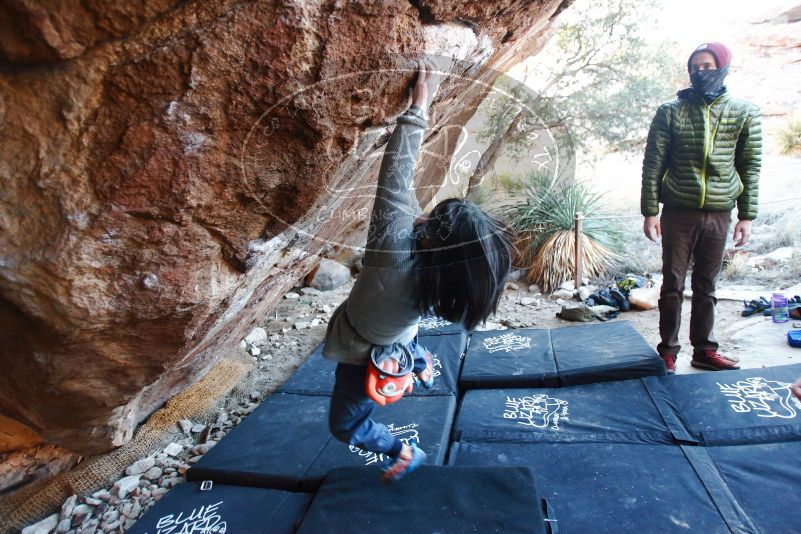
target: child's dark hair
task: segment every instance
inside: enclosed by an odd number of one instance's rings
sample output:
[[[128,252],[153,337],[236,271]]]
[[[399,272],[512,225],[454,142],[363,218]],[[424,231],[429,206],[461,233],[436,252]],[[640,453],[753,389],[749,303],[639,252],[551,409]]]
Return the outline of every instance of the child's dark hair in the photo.
[[[417,247],[415,252],[416,276],[415,298],[419,312],[424,315],[431,312],[452,322],[461,322],[468,330],[472,330],[495,312],[511,267],[511,256],[514,249],[509,231],[499,222],[470,201],[453,198],[442,201],[435,206],[426,222],[416,225]]]

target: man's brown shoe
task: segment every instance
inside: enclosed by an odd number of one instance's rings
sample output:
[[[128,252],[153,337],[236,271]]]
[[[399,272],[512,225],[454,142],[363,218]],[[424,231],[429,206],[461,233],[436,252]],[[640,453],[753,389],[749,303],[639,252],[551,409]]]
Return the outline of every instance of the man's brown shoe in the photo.
[[[706,350],[706,351],[694,353],[691,361],[691,365],[696,368],[718,371],[727,370],[735,370],[740,368],[736,362],[720,354],[713,350]]]
[[[665,353],[660,353],[660,356],[664,362],[667,374],[671,375],[675,374],[676,368],[676,361],[677,357],[675,354]]]

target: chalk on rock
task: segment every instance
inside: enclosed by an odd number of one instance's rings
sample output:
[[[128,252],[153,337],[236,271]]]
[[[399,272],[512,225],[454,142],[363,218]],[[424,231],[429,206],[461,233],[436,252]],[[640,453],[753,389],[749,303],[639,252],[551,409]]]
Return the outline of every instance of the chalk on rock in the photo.
[[[258,347],[252,347],[250,351],[250,352],[254,357],[260,355],[261,353],[261,349]]]
[[[286,299],[297,299],[301,296],[297,293],[293,292],[289,292],[284,295],[285,300]]]

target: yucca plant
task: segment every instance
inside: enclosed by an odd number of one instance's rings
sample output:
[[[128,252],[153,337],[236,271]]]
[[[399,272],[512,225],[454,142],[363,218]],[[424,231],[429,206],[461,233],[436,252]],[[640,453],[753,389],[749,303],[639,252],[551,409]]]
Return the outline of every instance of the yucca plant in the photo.
[[[796,153],[801,153],[801,118],[794,118],[789,120],[779,132],[779,137],[782,153],[788,155]]]
[[[598,277],[619,260],[618,252],[621,242],[621,233],[613,218],[605,218],[601,205],[601,197],[582,184],[573,180],[560,182],[550,176],[533,171],[521,180],[520,189],[511,194],[510,201],[501,208],[501,213],[517,236],[517,246],[520,253],[519,263],[527,272],[527,281],[536,283],[545,291],[550,291],[572,277],[575,270],[574,248],[575,244],[574,229],[576,212],[582,212],[585,216],[582,245],[584,273],[591,278]]]

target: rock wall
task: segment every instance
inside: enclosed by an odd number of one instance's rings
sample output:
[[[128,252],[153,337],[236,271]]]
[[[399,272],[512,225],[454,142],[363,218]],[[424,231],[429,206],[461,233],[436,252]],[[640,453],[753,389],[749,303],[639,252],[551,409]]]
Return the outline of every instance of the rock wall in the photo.
[[[364,222],[383,146],[395,116],[406,108],[415,62],[425,52],[454,58],[446,67],[456,76],[444,83],[432,108],[432,125],[418,172],[421,202],[430,199],[445,174],[457,138],[441,125],[465,124],[499,72],[537,49],[552,17],[570,0],[298,2],[223,0],[190,1],[152,0],[122,4],[87,0],[11,0],[0,5],[0,318],[0,414],[26,426],[0,423],[9,443],[53,442],[79,454],[96,454],[129,441],[137,424],[168,398],[200,377],[270,311],[279,297],[313,266],[319,256]]]

